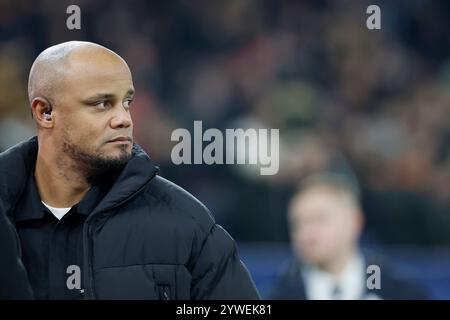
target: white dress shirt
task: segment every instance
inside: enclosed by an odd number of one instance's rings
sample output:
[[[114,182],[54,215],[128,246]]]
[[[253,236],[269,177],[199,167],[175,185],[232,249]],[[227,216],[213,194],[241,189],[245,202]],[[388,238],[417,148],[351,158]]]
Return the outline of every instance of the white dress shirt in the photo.
[[[314,267],[309,266],[305,266],[302,271],[302,275],[305,286],[306,299],[310,300],[352,300],[365,299],[369,298],[366,294],[366,283],[367,277],[365,263],[363,256],[360,254],[355,254],[349,261],[346,266],[340,274],[336,276]]]
[[[42,201],[41,201],[49,210],[58,220],[61,220],[64,215],[70,211],[71,207],[67,208],[59,208],[53,207],[49,205]]]

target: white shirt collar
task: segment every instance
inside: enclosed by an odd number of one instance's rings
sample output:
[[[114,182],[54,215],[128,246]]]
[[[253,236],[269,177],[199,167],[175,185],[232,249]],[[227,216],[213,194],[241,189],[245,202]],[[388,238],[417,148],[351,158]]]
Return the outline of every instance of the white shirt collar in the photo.
[[[303,268],[302,274],[305,286],[306,297],[310,300],[325,300],[336,299],[333,295],[333,290],[338,285],[340,293],[338,299],[349,300],[361,299],[365,296],[366,281],[365,262],[363,256],[360,254],[355,254],[349,261],[344,269],[337,277],[332,275],[329,273],[314,267],[307,267]]]
[[[50,211],[58,220],[61,220],[65,214],[69,212],[71,208],[59,208],[53,207],[49,205],[42,201],[41,201]]]

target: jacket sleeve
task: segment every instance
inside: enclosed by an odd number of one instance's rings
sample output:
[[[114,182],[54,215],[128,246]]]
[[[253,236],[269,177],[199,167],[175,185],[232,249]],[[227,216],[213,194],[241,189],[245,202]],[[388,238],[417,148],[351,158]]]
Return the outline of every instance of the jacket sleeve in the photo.
[[[221,226],[214,224],[209,234],[204,242],[200,252],[196,260],[192,273],[191,299],[233,300],[252,300],[261,299],[255,285],[247,269],[239,257],[236,242],[232,238]]]
[[[9,221],[4,212],[0,202],[0,300],[11,299],[32,299],[32,291],[28,281],[27,273],[21,261],[20,257],[18,239],[13,225]]]

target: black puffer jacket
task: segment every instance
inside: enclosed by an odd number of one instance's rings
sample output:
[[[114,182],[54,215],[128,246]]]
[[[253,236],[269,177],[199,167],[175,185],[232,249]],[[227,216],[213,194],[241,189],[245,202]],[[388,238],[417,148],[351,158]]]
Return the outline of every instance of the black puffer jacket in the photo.
[[[85,296],[89,299],[258,299],[259,295],[249,273],[239,258],[236,243],[226,231],[216,223],[206,207],[186,191],[156,174],[157,170],[147,155],[138,145],[134,145],[132,158],[128,163],[107,194],[88,217],[83,228],[84,232],[84,264],[83,268]],[[32,169],[36,158],[38,147],[37,139],[33,138],[0,154],[0,196],[5,206],[5,210],[14,222],[14,207],[24,188],[26,180]]]
[[[0,200],[0,300],[11,299],[32,299],[32,292],[25,269],[20,259],[19,246],[19,241],[16,233],[13,227],[5,215],[2,203]]]

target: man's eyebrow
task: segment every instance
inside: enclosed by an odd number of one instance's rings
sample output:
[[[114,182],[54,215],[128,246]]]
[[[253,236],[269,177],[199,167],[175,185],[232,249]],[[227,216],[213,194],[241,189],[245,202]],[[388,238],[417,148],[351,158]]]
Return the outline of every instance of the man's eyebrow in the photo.
[[[115,96],[114,94],[104,93],[99,93],[94,95],[93,95],[85,99],[85,101],[91,101],[102,100],[106,100],[115,98]]]
[[[116,96],[115,94],[107,93],[98,93],[87,98],[85,101],[107,100],[116,98]],[[129,97],[134,95],[135,92],[134,89],[130,89],[126,92],[125,97]]]
[[[133,89],[129,89],[126,94],[125,96],[133,96],[135,92],[135,90]]]

